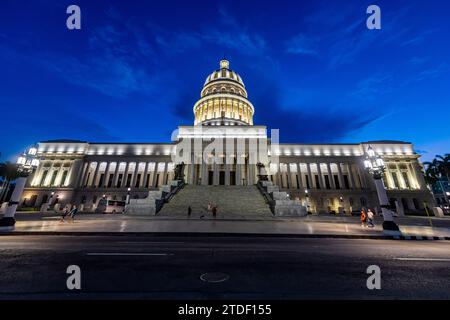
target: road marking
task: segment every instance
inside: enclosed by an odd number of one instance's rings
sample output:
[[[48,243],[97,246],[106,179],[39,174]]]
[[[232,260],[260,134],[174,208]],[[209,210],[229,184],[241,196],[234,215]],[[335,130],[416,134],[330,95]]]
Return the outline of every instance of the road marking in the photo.
[[[169,253],[86,253],[86,255],[91,256],[170,256],[175,254]]]
[[[115,243],[122,244],[183,244],[186,242],[160,242],[142,241],[121,241]]]
[[[394,258],[394,260],[407,261],[437,261],[446,262],[450,262],[450,259],[444,258]]]

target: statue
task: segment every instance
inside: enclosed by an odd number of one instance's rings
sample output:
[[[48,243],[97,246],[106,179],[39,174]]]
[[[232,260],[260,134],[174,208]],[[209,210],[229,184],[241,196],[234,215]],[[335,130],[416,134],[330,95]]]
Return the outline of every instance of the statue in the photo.
[[[263,164],[264,163],[258,162],[256,166],[257,166],[258,170],[258,177],[259,181],[268,181],[268,177],[267,173],[265,169],[265,165]]]
[[[180,162],[182,163],[176,165],[174,171],[174,180],[179,180],[184,181],[184,172],[185,164],[184,162]]]

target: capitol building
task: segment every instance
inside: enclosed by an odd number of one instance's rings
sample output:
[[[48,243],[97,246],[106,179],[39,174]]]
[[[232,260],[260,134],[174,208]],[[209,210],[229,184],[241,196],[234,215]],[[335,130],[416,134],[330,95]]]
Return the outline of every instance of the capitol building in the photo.
[[[275,190],[313,213],[327,213],[346,214],[359,211],[363,208],[379,209],[378,197],[372,176],[364,168],[363,162],[369,145],[385,161],[386,169],[383,180],[391,206],[403,214],[422,212],[426,203],[433,207],[435,202],[426,185],[418,155],[410,142],[392,141],[375,141],[356,143],[335,143],[325,144],[283,143],[278,140],[278,130],[268,130],[265,125],[254,124],[253,117],[258,108],[252,104],[241,76],[231,69],[228,61],[221,60],[218,69],[207,77],[200,94],[200,98],[193,107],[194,122],[192,126],[180,126],[165,143],[102,143],[71,140],[55,140],[38,142],[39,168],[29,177],[21,201],[22,206],[39,207],[47,203],[54,205],[77,204],[84,212],[94,211],[101,199],[143,201],[154,191],[170,192],[178,168],[183,169],[184,186],[164,206],[182,197],[198,202],[202,195],[209,192],[232,203],[236,209],[251,213],[253,205],[246,207],[243,202],[252,201],[252,197],[257,197],[262,206],[270,207],[270,191]],[[257,186],[263,176],[266,189]],[[245,194],[247,198],[238,198],[239,194]],[[151,214],[159,214],[159,209]]]

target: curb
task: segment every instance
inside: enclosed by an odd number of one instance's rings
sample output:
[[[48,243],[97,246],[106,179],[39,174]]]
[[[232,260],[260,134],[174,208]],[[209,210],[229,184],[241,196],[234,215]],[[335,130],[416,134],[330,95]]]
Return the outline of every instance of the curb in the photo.
[[[212,237],[228,238],[239,237],[270,238],[323,238],[346,239],[358,239],[381,240],[404,240],[427,241],[450,241],[450,237],[422,236],[410,236],[366,235],[350,235],[328,234],[287,234],[253,233],[227,233],[191,232],[72,232],[68,231],[64,232],[34,231],[12,231],[10,232],[0,232],[0,237],[3,236],[115,236],[156,237],[189,237],[193,238]]]

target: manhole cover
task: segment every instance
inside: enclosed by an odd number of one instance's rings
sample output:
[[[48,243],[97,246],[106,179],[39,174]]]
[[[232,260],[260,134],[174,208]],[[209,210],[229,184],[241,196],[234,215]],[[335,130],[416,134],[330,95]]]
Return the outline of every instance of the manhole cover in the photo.
[[[205,282],[214,283],[218,283],[226,281],[230,278],[229,275],[222,273],[205,273],[200,276],[200,279]]]

